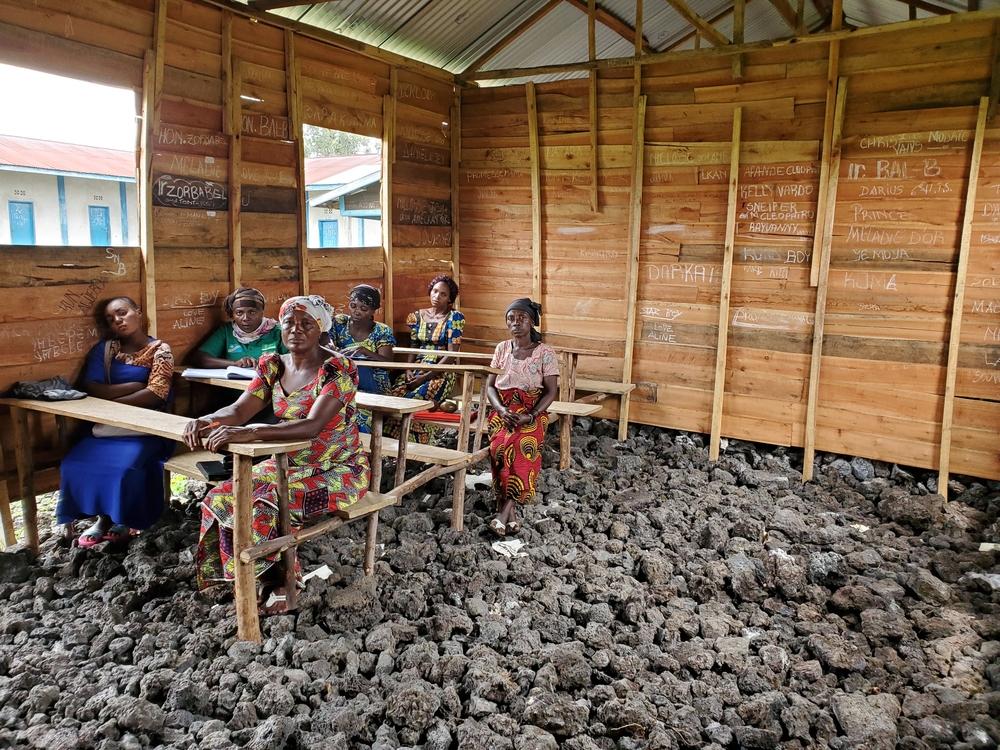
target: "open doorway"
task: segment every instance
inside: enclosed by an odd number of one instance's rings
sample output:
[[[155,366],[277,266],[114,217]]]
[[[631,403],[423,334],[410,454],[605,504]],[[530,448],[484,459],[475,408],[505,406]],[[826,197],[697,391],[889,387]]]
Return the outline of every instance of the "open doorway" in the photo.
[[[135,96],[133,91],[0,64],[0,88],[7,102],[16,102],[18,106],[0,107],[0,245],[136,246],[139,242],[135,152],[136,130]]]
[[[308,125],[303,125],[305,161],[307,244],[309,248],[348,248],[380,246],[382,241],[381,179],[382,175],[381,141],[376,138]]]

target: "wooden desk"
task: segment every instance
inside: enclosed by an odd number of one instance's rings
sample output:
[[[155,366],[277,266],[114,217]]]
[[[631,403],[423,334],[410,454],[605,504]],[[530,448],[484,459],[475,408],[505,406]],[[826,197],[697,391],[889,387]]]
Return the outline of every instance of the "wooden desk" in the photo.
[[[50,402],[22,399],[0,398],[0,406],[10,407],[13,422],[17,470],[28,544],[37,553],[39,545],[36,502],[33,480],[32,445],[27,412],[32,411],[129,429],[146,434],[183,442],[184,430],[191,420],[180,416],[91,397],[72,401]],[[281,477],[287,468],[287,454],[310,446],[310,440],[276,442],[232,443],[224,448],[234,455],[234,516],[233,537],[234,555],[239,561],[241,553],[251,547],[252,501],[252,457],[274,454]],[[259,642],[261,638],[257,608],[256,586],[252,565],[238,563],[235,567],[235,591],[238,632],[240,639]]]

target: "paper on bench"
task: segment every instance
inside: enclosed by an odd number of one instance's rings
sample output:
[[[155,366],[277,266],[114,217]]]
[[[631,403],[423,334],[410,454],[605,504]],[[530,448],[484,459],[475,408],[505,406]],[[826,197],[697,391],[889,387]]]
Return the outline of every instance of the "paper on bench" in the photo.
[[[255,375],[255,370],[251,368],[246,368],[234,366],[230,366],[226,368],[187,368],[181,373],[182,377],[200,379],[214,378],[225,379],[242,379],[251,380]]]

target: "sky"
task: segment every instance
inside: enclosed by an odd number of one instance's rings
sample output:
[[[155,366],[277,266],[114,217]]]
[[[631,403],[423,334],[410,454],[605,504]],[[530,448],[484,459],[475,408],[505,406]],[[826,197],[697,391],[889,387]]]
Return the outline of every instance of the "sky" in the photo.
[[[110,87],[0,64],[0,101],[17,106],[0,106],[0,134],[19,136],[131,151],[135,149],[136,127],[135,96],[131,90]]]

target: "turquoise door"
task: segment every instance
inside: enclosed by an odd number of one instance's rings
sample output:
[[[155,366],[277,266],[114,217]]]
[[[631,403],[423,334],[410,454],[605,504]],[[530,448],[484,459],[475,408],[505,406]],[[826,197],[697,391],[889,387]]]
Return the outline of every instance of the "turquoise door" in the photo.
[[[110,227],[110,215],[109,208],[104,206],[89,206],[90,244],[94,246],[107,246],[111,244]]]
[[[35,245],[35,229],[33,207],[33,202],[9,201],[8,206],[8,211],[10,223],[11,245]]]
[[[337,220],[319,220],[320,247],[325,248],[336,248],[339,244],[339,229]]]

